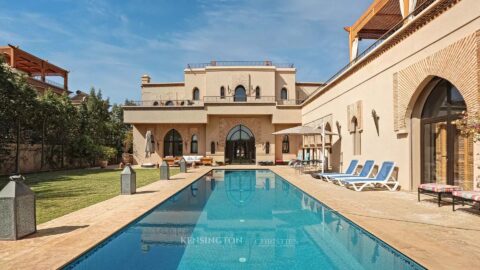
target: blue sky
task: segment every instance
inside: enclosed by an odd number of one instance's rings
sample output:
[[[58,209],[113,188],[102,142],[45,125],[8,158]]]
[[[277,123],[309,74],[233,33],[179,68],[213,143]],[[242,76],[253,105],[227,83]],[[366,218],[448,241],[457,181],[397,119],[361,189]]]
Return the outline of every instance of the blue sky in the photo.
[[[99,89],[114,102],[122,102],[126,98],[138,100],[140,96],[140,76],[148,73],[154,82],[183,81],[183,70],[187,63],[208,62],[212,60],[272,60],[276,62],[293,62],[297,68],[297,81],[324,81],[348,62],[348,37],[343,27],[352,24],[368,6],[372,0],[171,0],[135,0],[131,1],[99,0],[0,0],[0,45],[10,43],[45,59],[70,71],[70,90],[87,90],[93,86]]]

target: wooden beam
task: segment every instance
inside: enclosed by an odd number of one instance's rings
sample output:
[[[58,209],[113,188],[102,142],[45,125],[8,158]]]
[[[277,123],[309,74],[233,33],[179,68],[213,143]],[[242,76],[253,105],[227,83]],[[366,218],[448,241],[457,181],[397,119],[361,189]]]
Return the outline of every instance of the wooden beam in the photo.
[[[352,56],[353,43],[356,38],[359,38],[358,33],[362,28],[386,6],[391,0],[374,0],[374,1],[369,7],[351,27],[345,28],[349,33],[350,56],[351,60],[353,55]]]

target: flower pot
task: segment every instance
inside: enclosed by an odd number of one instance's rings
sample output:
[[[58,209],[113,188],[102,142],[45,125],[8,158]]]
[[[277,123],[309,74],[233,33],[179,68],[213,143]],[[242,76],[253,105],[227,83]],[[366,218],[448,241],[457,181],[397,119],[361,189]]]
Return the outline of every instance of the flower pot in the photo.
[[[102,168],[106,168],[108,165],[108,160],[100,160],[99,164],[100,162],[100,167]]]

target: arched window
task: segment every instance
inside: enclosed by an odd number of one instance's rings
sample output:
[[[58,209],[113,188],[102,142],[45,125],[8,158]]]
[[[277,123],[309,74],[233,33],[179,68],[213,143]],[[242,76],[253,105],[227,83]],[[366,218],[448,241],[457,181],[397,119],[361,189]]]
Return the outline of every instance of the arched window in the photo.
[[[256,99],[260,99],[261,97],[260,87],[258,85],[255,90],[255,97]]]
[[[169,156],[174,156],[174,157],[183,155],[183,147],[182,138],[178,131],[174,129],[172,129],[165,135],[164,140],[164,157]]]
[[[215,146],[215,142],[212,141],[210,147],[210,152],[211,154],[215,154],[216,151]]]
[[[245,102],[247,99],[246,92],[245,88],[241,85],[240,85],[236,87],[234,95],[234,101],[237,102]]]
[[[466,103],[462,95],[456,87],[448,81],[442,78],[436,77],[429,84],[427,88],[432,89],[428,95],[422,109],[421,118],[421,138],[422,174],[421,183],[439,183],[460,186],[464,184],[464,179],[471,179],[473,163],[473,141],[471,137],[462,136],[460,130],[456,127],[455,120],[459,119],[463,116],[462,112],[467,110]]]
[[[190,149],[192,154],[197,154],[198,152],[198,139],[197,135],[193,134],[195,135],[192,135],[191,141],[191,145]]]
[[[174,105],[173,101],[167,101],[165,104],[165,106],[174,106]]]
[[[286,135],[284,137],[283,135],[282,146],[282,153],[288,153],[290,152],[289,145],[289,137],[290,136]]]
[[[281,100],[287,100],[288,98],[288,92],[286,88],[284,88],[286,87],[282,88],[280,94]]]
[[[361,155],[361,134],[358,125],[358,121],[356,117],[353,117],[351,121],[351,127],[352,125],[351,133],[353,136],[353,154],[356,155]]]
[[[220,91],[220,98],[223,99],[225,98],[225,87],[223,86],[221,86]]]
[[[265,145],[265,153],[268,154],[270,153],[270,143],[267,141]]]
[[[193,90],[193,92],[192,99],[196,101],[198,101],[200,98],[200,91],[199,89],[195,87]]]

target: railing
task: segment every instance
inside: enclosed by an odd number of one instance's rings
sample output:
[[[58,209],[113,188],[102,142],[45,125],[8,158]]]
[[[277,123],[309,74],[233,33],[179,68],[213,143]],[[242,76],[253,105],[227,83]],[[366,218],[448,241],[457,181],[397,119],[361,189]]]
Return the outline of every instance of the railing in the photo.
[[[204,68],[210,66],[219,66],[223,67],[230,66],[272,66],[280,68],[294,68],[294,64],[292,63],[278,63],[270,61],[212,61],[209,63],[194,63],[188,64],[186,68],[190,69],[199,68]]]
[[[202,101],[194,100],[190,100],[184,99],[182,100],[152,100],[134,101],[130,101],[128,105],[124,105],[127,106],[136,106],[155,107],[184,107],[203,106],[203,102]]]
[[[272,96],[263,96],[258,98],[254,96],[241,97],[229,96],[206,96],[201,100],[190,100],[186,99],[174,100],[168,100],[164,99],[160,100],[154,100],[132,101],[126,106],[162,107],[187,107],[204,106],[204,104],[255,104],[255,103],[259,104],[266,103],[278,105],[297,105],[301,104],[304,100],[289,99],[289,100],[276,99],[276,97]]]
[[[405,23],[413,17],[416,16],[426,9],[429,6],[437,0],[427,0],[419,6],[412,12],[393,27],[389,30],[383,35],[375,42],[361,53],[354,59],[350,61],[347,65],[342,68],[325,82],[326,84],[330,83],[339,77],[339,76],[356,63],[372,51],[381,45],[386,39],[390,37],[394,34],[405,25]]]
[[[205,96],[203,100],[204,100],[204,103],[275,103],[276,101],[275,97],[273,96],[263,96],[256,98],[258,97],[252,96],[241,97],[229,96]]]
[[[290,99],[286,100],[281,99],[277,100],[277,105],[299,105],[305,100],[303,99],[300,100],[296,99]]]
[[[65,89],[64,85],[61,83],[46,79],[44,80],[46,81],[42,81],[41,78],[42,77],[35,76],[34,77],[30,77],[30,78],[43,83],[49,84],[58,88]]]

